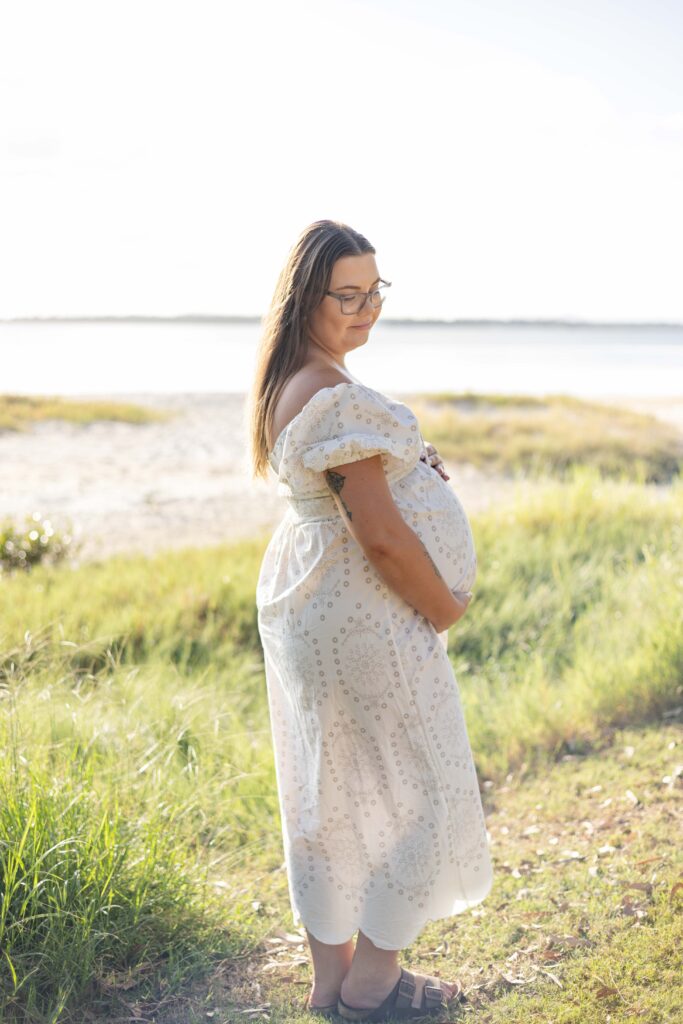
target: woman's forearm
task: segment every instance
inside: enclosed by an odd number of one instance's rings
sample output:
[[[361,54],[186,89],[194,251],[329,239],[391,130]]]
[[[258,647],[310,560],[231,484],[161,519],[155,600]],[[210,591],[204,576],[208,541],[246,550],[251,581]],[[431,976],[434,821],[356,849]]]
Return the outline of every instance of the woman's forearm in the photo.
[[[390,535],[365,551],[366,556],[390,588],[432,622],[438,633],[442,632],[464,615],[468,601],[456,598],[449,588],[424,544],[407,523],[401,522]]]

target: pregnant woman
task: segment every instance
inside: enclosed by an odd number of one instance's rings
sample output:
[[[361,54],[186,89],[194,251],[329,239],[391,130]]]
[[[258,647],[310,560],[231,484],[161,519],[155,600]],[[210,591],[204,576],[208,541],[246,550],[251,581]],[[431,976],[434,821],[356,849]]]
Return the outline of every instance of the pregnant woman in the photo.
[[[295,924],[305,925],[315,974],[306,1008],[356,1021],[431,1014],[463,999],[461,984],[413,972],[399,962],[399,951],[414,941],[427,922],[455,915],[481,902],[491,890],[492,870],[481,800],[457,684],[446,650],[448,627],[465,615],[477,569],[471,528],[433,446],[424,445],[415,415],[406,405],[359,382],[345,367],[346,354],[366,344],[390,283],[381,279],[371,243],[345,224],[323,219],[307,226],[291,250],[266,317],[249,408],[254,475],[266,477],[269,464],[278,476],[278,493],[287,496],[288,508],[265,550],[257,584],[258,626],[263,649],[290,901]]]

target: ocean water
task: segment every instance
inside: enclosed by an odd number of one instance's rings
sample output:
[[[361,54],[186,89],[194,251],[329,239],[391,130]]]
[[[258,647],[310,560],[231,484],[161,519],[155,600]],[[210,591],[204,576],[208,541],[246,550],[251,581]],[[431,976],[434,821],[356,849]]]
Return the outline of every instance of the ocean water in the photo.
[[[683,396],[683,327],[532,325],[397,325],[379,321],[364,344],[346,356],[346,368],[366,385],[391,395],[419,391],[429,393],[445,390],[539,395],[568,394],[586,398],[599,395],[662,397]],[[127,393],[248,392],[252,382],[260,327],[259,323],[69,323],[57,322],[0,324],[0,393],[80,395]]]

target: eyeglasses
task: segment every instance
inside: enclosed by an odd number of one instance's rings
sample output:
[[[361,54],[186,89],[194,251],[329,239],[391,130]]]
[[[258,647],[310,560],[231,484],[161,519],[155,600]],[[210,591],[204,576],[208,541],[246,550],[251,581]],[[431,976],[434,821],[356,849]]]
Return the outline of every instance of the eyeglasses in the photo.
[[[324,293],[339,299],[342,314],[347,315],[354,315],[360,312],[364,307],[369,297],[372,308],[379,308],[385,300],[386,296],[386,290],[391,286],[391,282],[381,280],[383,285],[369,292],[359,292],[351,295],[337,293],[330,291]]]

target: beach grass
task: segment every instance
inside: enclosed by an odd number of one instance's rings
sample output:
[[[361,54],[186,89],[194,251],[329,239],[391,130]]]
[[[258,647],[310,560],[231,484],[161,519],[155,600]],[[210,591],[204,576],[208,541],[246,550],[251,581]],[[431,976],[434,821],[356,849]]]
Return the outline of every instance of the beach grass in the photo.
[[[221,1020],[240,1020],[266,996],[264,966],[285,951],[288,970],[273,969],[269,1020],[294,1021],[308,970],[293,937],[269,944],[290,927],[263,665],[256,622],[255,583],[267,536],[237,544],[163,551],[149,557],[120,555],[80,565],[40,565],[5,578],[0,589],[0,841],[3,897],[0,918],[0,1019],[38,1021],[118,1020],[125,1013],[162,1022],[202,1020],[217,1007]],[[567,477],[472,519],[480,569],[468,614],[451,629],[449,651],[462,695],[479,777],[491,813],[557,831],[562,850],[590,844],[553,867],[530,853],[542,840],[493,831],[501,866],[483,915],[461,915],[454,924],[432,923],[409,956],[431,968],[434,947],[449,937],[440,972],[462,967],[490,1021],[603,1021],[605,1008],[633,1007],[635,983],[648,976],[643,1005],[664,1015],[674,989],[671,964],[681,938],[674,865],[680,818],[678,759],[677,739],[683,704],[683,482],[656,489],[601,477],[596,469],[578,467]],[[551,914],[552,932],[582,938],[579,922],[587,918],[592,946],[556,942],[547,957],[534,914]],[[613,800],[592,832],[581,823],[591,778]],[[645,878],[653,886],[642,915],[624,910],[621,881]],[[612,877],[592,841],[604,837],[618,852]],[[514,977],[533,960],[533,985],[501,980],[495,964]],[[660,867],[643,875],[629,854],[665,857]],[[621,730],[641,756],[625,762],[614,741]],[[595,978],[623,995],[595,996]],[[538,965],[561,977],[562,990]],[[624,948],[635,966],[627,977]],[[642,801],[645,782],[655,795]],[[648,958],[655,952],[660,978]]]
[[[78,425],[85,425],[99,421],[114,421],[141,424],[166,420],[170,418],[170,414],[162,410],[151,409],[134,403],[100,400],[82,401],[55,396],[43,396],[0,394],[0,431],[24,431],[39,422],[54,420],[69,422]]]
[[[534,396],[443,392],[429,395],[419,394],[405,398],[419,419],[422,436],[434,445],[447,463],[469,463],[481,469],[521,480],[542,477],[566,479],[576,465],[593,465],[603,476],[646,483],[666,483],[680,475],[683,462],[683,436],[675,426],[650,415],[566,395]],[[141,424],[171,419],[176,413],[132,403],[100,400],[80,401],[65,398],[0,394],[0,430],[25,430],[38,421],[61,420],[83,425],[108,419]]]
[[[603,476],[646,483],[664,483],[680,475],[683,462],[683,437],[676,427],[653,416],[623,408],[563,395],[554,395],[543,398],[529,396],[473,394],[465,392],[417,396],[409,404],[418,417],[422,436],[436,447],[444,461],[468,462],[480,468],[519,478],[545,476],[565,479],[577,464],[594,466]]]

